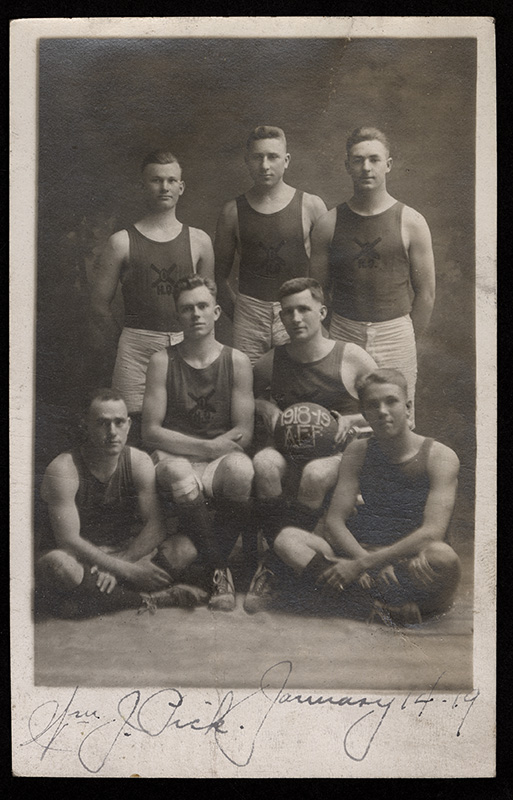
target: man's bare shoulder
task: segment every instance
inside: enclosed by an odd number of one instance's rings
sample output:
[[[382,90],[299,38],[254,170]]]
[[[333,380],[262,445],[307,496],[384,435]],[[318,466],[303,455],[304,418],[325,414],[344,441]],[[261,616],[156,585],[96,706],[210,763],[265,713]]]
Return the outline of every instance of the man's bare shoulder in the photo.
[[[226,202],[223,206],[219,215],[219,219],[224,221],[226,223],[233,222],[237,222],[238,217],[237,210],[237,199],[235,198]]]
[[[354,343],[346,342],[344,349],[344,359],[358,367],[358,372],[371,371],[378,367],[372,357],[360,346]]]
[[[79,479],[78,471],[72,456],[71,452],[64,452],[55,457],[46,468],[41,486],[41,495],[44,500],[48,502],[57,497],[62,497],[62,494],[75,493],[78,487]]]
[[[443,469],[445,475],[452,473],[456,476],[459,472],[460,462],[458,456],[450,447],[438,441],[434,440],[431,446],[428,458],[428,471],[434,470],[438,472]]]
[[[253,365],[253,369],[255,373],[260,373],[264,372],[272,367],[274,359],[275,347],[263,355],[259,357]]]
[[[206,232],[201,229],[194,227],[189,227],[190,236],[192,242],[197,244],[201,246],[211,245],[212,241],[210,236]]]
[[[159,368],[167,366],[168,358],[168,353],[166,348],[164,348],[155,352],[150,358],[149,363],[155,368]]]
[[[108,245],[114,250],[123,254],[128,253],[129,245],[129,237],[127,229],[122,229],[117,231],[110,236],[108,240]]]
[[[403,222],[411,231],[420,230],[424,231],[429,226],[425,218],[421,213],[409,206],[404,205],[402,218]]]
[[[303,194],[303,200],[305,207],[308,211],[313,221],[317,219],[328,211],[326,205],[320,196],[319,196],[305,192]]]
[[[344,472],[355,470],[359,470],[363,463],[368,445],[368,439],[355,439],[344,450],[341,462],[340,470]]]
[[[133,478],[137,482],[141,479],[154,479],[155,475],[155,468],[152,460],[148,453],[131,446],[129,447]]]
[[[251,363],[249,357],[244,353],[236,348],[232,348],[232,353],[233,365],[235,369],[242,369],[246,371],[251,371]]]

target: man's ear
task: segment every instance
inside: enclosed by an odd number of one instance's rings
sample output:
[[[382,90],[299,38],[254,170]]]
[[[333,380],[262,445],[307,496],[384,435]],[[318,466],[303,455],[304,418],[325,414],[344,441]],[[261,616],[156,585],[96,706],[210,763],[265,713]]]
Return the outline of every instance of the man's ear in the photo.
[[[387,172],[390,172],[393,164],[393,159],[390,157],[389,157],[386,162],[387,168]]]
[[[320,309],[320,315],[322,320],[324,320],[326,318],[328,311],[327,307],[326,305],[322,305]]]
[[[221,314],[222,310],[220,305],[218,304],[217,303],[214,307],[214,313],[216,322],[219,318]]]
[[[180,182],[181,186],[180,187],[179,194],[181,195],[184,193],[185,189],[185,181],[181,180]]]
[[[289,153],[286,153],[285,160],[286,161],[285,168],[288,168],[289,164],[290,166],[291,157]]]
[[[129,430],[132,424],[132,419],[129,415],[127,419],[128,424],[128,428]]]

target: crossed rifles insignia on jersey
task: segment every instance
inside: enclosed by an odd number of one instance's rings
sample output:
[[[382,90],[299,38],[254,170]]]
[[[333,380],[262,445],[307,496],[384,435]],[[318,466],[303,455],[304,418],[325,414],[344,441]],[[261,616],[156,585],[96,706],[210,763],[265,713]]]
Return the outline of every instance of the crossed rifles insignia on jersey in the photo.
[[[285,260],[278,255],[278,252],[286,242],[283,240],[276,246],[266,246],[261,242],[258,243],[259,248],[265,252],[265,258],[259,263],[256,274],[262,277],[275,277],[285,265]]]
[[[381,241],[383,237],[379,237],[370,243],[368,242],[363,243],[354,237],[353,241],[361,248],[360,252],[352,260],[357,260],[359,268],[371,268],[379,266],[377,263],[380,259],[380,254],[375,248]]]
[[[209,421],[216,412],[216,406],[208,403],[210,399],[215,392],[215,387],[208,394],[196,396],[189,392],[188,395],[190,398],[196,405],[188,411],[188,415],[193,422],[200,423],[204,423]]]
[[[168,295],[172,294],[175,285],[175,281],[172,276],[178,266],[174,263],[168,267],[158,268],[152,262],[151,267],[157,274],[158,278],[150,286],[157,289],[157,295]]]

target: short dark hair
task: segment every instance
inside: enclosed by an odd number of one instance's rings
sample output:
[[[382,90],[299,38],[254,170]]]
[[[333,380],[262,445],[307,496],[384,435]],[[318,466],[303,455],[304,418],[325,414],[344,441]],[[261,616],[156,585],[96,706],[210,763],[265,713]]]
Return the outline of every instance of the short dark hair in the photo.
[[[111,388],[100,388],[94,389],[88,392],[85,397],[82,408],[82,414],[85,418],[90,411],[92,404],[96,401],[106,402],[109,401],[122,401],[126,404],[125,398],[123,396],[115,387]]]
[[[353,146],[363,141],[372,141],[376,140],[382,143],[390,156],[390,144],[388,138],[382,131],[375,127],[369,126],[361,126],[353,131],[346,141],[346,152],[348,157]]]
[[[363,408],[365,393],[368,387],[374,384],[393,384],[400,388],[403,392],[407,400],[408,398],[408,387],[406,379],[400,370],[393,368],[381,368],[365,375],[356,382],[356,389],[358,396],[360,408]]]
[[[150,164],[165,164],[176,163],[182,169],[181,165],[176,156],[170,150],[156,150],[147,154],[141,162],[141,172],[143,172],[146,166]]]
[[[325,302],[323,290],[321,284],[315,279],[308,277],[297,277],[289,280],[282,284],[278,291],[278,299],[280,300],[285,297],[309,289],[313,298],[322,304],[326,303]]]
[[[206,287],[213,297],[216,299],[217,293],[217,287],[215,283],[212,279],[200,276],[196,273],[178,279],[173,289],[173,297],[176,305],[181,294],[186,291],[189,291],[202,286]]]
[[[276,138],[282,140],[286,150],[287,144],[285,134],[283,130],[277,126],[263,125],[258,125],[249,135],[246,144],[246,149],[249,149],[252,142],[254,141],[271,138]]]

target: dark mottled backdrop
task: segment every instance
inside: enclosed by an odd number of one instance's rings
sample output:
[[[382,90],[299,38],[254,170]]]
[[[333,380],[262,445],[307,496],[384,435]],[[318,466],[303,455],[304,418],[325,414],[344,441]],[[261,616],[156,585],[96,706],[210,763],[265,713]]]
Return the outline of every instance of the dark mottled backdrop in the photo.
[[[36,472],[67,445],[76,409],[88,385],[107,382],[111,365],[103,360],[88,336],[87,300],[95,259],[107,235],[141,215],[141,199],[137,183],[139,159],[150,149],[169,144],[182,162],[187,189],[178,208],[179,219],[213,234],[222,203],[250,187],[243,159],[243,144],[250,129],[261,122],[284,127],[292,159],[286,179],[292,184],[323,197],[329,208],[347,198],[352,187],[344,168],[344,142],[351,129],[365,123],[384,128],[393,143],[394,164],[388,183],[391,194],[424,214],[432,231],[437,271],[437,298],[430,330],[421,344],[416,418],[418,432],[433,435],[455,448],[462,462],[461,487],[468,504],[473,496],[475,375],[474,306],[474,200],[476,39],[42,39],[40,43],[39,207],[37,363],[36,367],[37,411]],[[219,336],[229,341],[229,322],[220,325]],[[118,297],[115,311],[122,320],[122,307]]]

